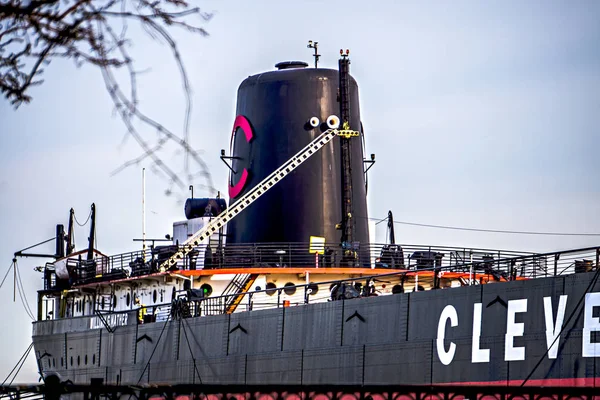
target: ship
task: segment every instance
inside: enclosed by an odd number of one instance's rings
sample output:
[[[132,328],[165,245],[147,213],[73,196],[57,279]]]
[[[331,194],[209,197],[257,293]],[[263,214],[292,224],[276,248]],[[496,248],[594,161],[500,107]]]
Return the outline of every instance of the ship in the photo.
[[[56,247],[53,259],[40,267],[44,284],[37,297],[37,320],[33,324],[33,344],[40,375],[75,384],[137,385],[184,384],[221,385],[435,385],[600,386],[600,267],[600,246],[544,253],[396,243],[392,211],[387,214],[388,242],[371,244],[367,200],[367,174],[376,157],[366,153],[357,82],[350,74],[349,51],[341,51],[338,69],[313,68],[300,61],[280,62],[274,70],[249,76],[239,87],[229,151],[222,150],[221,158],[229,170],[228,197],[188,198],[184,208],[185,217],[173,223],[173,231],[164,241],[144,239],[141,247],[125,254],[106,255],[94,246],[96,204],[92,205],[89,247],[76,251],[73,241],[73,209],[67,229],[60,223],[56,228]]]

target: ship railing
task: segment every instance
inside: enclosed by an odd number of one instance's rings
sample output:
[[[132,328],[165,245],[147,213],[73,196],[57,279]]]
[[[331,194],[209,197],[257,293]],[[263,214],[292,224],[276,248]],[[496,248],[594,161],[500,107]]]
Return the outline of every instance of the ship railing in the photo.
[[[181,270],[238,268],[290,268],[295,267],[310,268],[348,267],[399,270],[428,270],[494,274],[495,279],[533,278],[568,274],[590,269],[598,265],[597,248],[575,250],[543,254],[515,251],[437,246],[375,244],[355,244],[349,247],[343,247],[337,244],[327,245],[317,248],[308,243],[262,243],[258,244],[230,244],[217,249],[206,246],[199,246],[187,257],[179,261],[174,269]],[[143,276],[159,272],[160,264],[178,249],[175,244],[115,255],[107,259],[102,275],[90,273],[83,274],[77,283],[86,283],[92,280],[110,280],[123,277]]]
[[[289,307],[318,302],[344,300],[349,300],[359,297],[389,295],[427,290],[446,289],[459,286],[495,283],[583,273],[597,272],[600,267],[600,246],[580,249],[540,254],[520,255],[508,258],[479,260],[455,265],[445,265],[426,268],[405,268],[382,273],[380,269],[372,274],[362,271],[363,277],[336,279],[310,283],[310,270],[306,269],[309,283],[297,285],[282,282],[278,285],[267,280],[266,287],[258,290],[221,296],[189,297],[193,292],[189,292],[186,297],[179,297],[175,303],[145,305],[146,313],[151,315],[147,322],[164,321],[178,315],[184,317],[196,317],[225,314],[232,311],[227,306],[233,298],[241,296],[241,301],[235,310],[237,312],[271,308]]]
[[[600,265],[600,246],[552,253],[525,255],[501,259],[472,262],[455,265],[416,269],[416,268],[393,271],[384,274],[331,280],[297,285],[289,284],[279,287],[273,287],[241,293],[219,296],[186,299],[184,295],[175,303],[161,306],[165,321],[167,316],[197,317],[227,314],[227,305],[233,297],[244,296],[242,301],[235,312],[239,312],[297,306],[307,304],[327,301],[350,300],[355,298],[397,294],[427,290],[446,289],[451,287],[555,276],[596,271]],[[173,304],[176,304],[177,311],[173,311]],[[457,275],[462,275],[463,279],[457,279]]]
[[[220,248],[205,245],[197,246],[191,254],[178,262],[177,270],[265,267],[337,267],[341,266],[352,267],[403,269],[414,267],[461,265],[465,260],[482,260],[488,258],[498,259],[534,253],[514,251],[401,244],[357,243],[344,247],[339,244],[326,244],[318,247],[307,242],[297,242],[293,243],[269,243],[227,244]],[[131,275],[156,272],[162,261],[177,251],[178,246],[161,246],[160,251],[152,249],[116,255],[110,258],[110,269],[129,270]],[[352,257],[346,256],[350,252]]]

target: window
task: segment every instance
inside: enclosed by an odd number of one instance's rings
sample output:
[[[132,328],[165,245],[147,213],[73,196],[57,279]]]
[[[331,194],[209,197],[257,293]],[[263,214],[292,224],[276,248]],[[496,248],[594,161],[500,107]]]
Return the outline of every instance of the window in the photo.
[[[276,292],[277,287],[275,283],[273,282],[268,282],[266,285],[266,294],[270,296],[274,295]]]
[[[402,285],[397,285],[399,284],[392,286],[392,294],[397,294],[404,293],[404,289]]]
[[[296,288],[294,284],[295,283],[289,282],[284,285],[284,290],[285,294],[292,296],[296,291]]]
[[[129,307],[131,302],[131,298],[130,293],[127,293],[126,300],[126,306]]]

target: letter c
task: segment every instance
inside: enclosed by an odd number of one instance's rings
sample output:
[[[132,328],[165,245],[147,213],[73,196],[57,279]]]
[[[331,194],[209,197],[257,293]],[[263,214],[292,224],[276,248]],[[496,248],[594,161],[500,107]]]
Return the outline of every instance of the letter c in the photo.
[[[443,365],[449,365],[452,361],[456,350],[456,346],[454,342],[451,342],[448,351],[445,350],[444,342],[446,322],[449,318],[451,327],[456,327],[458,324],[458,318],[456,310],[452,305],[447,305],[443,310],[440,316],[438,327],[437,340],[436,340],[438,356]]]
[[[241,115],[237,115],[235,120],[232,131],[232,141],[238,128],[242,130],[245,135],[246,141],[249,142],[252,140],[254,135],[250,124],[247,118]],[[230,199],[237,197],[244,188],[247,183],[249,176],[248,170],[244,168],[241,176],[238,182],[234,185],[232,185],[230,180],[230,182],[228,190]]]

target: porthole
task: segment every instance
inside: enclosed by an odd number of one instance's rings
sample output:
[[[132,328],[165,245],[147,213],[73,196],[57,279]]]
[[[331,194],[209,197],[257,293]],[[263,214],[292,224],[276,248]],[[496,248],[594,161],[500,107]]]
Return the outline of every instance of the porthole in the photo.
[[[63,367],[63,359],[61,356],[60,361],[60,366]]]
[[[274,295],[276,292],[277,287],[275,283],[273,282],[268,282],[266,285],[266,294],[270,296]]]
[[[404,293],[404,289],[402,285],[397,285],[399,284],[392,286],[392,294],[397,294]]]
[[[52,361],[53,367],[54,368],[56,368],[56,362],[54,361],[56,361],[54,357]]]
[[[95,360],[96,362],[95,358],[95,354],[93,354],[92,360],[92,364],[95,365]]]
[[[127,293],[126,300],[126,306],[128,307],[130,306],[131,298],[130,293]]]
[[[296,291],[296,288],[294,284],[295,283],[289,282],[284,285],[284,290],[285,294],[292,296]]]
[[[80,357],[78,354],[77,359],[77,365],[80,366],[80,365],[81,359],[80,361]]]
[[[70,357],[70,363],[72,367],[73,365],[73,356]]]
[[[153,292],[153,303],[156,303],[157,301],[157,292],[156,288]]]
[[[87,365],[88,363],[88,358],[87,353],[84,358],[84,364]]]
[[[202,290],[204,297],[207,297],[211,295],[213,291],[213,289],[211,285],[207,283],[203,284],[202,284],[200,288]]]
[[[310,289],[310,295],[315,295],[317,294],[319,290],[319,286],[315,283],[311,283],[308,286],[309,291]]]

